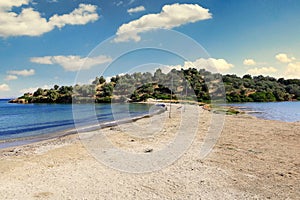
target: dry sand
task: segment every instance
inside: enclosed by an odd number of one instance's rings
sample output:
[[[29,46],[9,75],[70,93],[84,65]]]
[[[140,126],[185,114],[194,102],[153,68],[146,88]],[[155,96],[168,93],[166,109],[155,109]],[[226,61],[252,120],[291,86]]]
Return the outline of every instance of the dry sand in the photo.
[[[212,113],[195,106],[195,109],[199,109],[200,115],[199,127],[192,145],[183,155],[172,164],[158,171],[136,174],[113,169],[103,164],[93,157],[85,147],[77,135],[72,135],[23,146],[0,150],[0,171],[1,175],[0,184],[0,199],[153,199],[299,199],[300,195],[300,123],[289,123],[267,120],[257,119],[248,115],[242,115],[226,116],[223,130],[212,152],[204,159],[200,159],[199,152],[206,133],[212,121]],[[101,130],[104,135],[117,147],[129,152],[151,155],[164,148],[165,144],[170,144],[177,135],[179,123],[183,114],[178,104],[172,108],[173,114],[170,120],[167,112],[150,118],[141,119],[130,125],[149,127],[149,124],[160,124],[151,128],[156,129],[156,134],[136,131],[127,134],[126,129],[129,125]]]

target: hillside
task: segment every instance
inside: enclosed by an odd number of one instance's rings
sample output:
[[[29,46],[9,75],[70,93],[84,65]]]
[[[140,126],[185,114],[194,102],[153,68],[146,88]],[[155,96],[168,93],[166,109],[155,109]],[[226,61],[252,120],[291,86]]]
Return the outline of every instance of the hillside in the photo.
[[[192,68],[185,70],[172,70],[166,75],[158,68],[154,74],[148,72],[144,73],[139,72],[125,75],[112,77],[109,83],[102,75],[100,78],[96,77],[92,84],[69,86],[60,86],[56,85],[51,89],[44,89],[40,88],[33,93],[26,93],[22,96],[9,102],[14,103],[72,103],[72,101],[76,103],[83,103],[94,102],[98,103],[121,102],[129,101],[133,102],[144,101],[149,98],[158,99],[171,99],[196,100],[200,102],[209,102],[212,100],[225,100],[228,102],[260,102],[283,101],[291,101],[300,100],[300,79],[286,79],[282,78],[278,79],[272,77],[259,75],[259,76],[244,75],[242,78],[235,75],[229,75],[213,74],[203,69],[199,70]]]

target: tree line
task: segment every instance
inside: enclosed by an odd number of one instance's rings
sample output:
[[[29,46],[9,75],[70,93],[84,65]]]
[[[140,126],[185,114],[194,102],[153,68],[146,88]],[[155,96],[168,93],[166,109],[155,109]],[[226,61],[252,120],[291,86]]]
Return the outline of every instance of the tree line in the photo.
[[[149,72],[142,73],[138,72],[132,74],[118,75],[113,77],[108,81],[102,76],[98,77],[90,84],[70,86],[60,86],[56,85],[50,89],[45,89],[39,88],[33,93],[26,93],[17,99],[23,99],[28,103],[89,103],[94,102],[99,103],[122,102],[135,102],[144,101],[150,98],[167,100],[172,99],[194,100],[200,102],[204,102],[208,103],[212,101],[243,102],[262,102],[283,101],[300,100],[300,79],[287,79],[281,78],[277,79],[273,77],[258,75],[260,76],[252,76],[248,74],[241,77],[234,75],[222,75],[218,73],[212,73],[203,69],[198,70],[193,68],[179,70],[173,69],[168,73],[163,73],[161,69],[157,69],[153,74]]]

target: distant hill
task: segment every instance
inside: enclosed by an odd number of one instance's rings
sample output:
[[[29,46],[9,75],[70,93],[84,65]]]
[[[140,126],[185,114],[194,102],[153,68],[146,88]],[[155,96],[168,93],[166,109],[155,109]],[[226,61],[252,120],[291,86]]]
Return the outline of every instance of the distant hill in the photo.
[[[172,70],[166,75],[158,68],[154,74],[148,72],[144,73],[137,72],[132,74],[118,75],[111,78],[110,82],[106,81],[103,76],[95,78],[92,84],[69,86],[60,86],[56,85],[51,89],[44,89],[40,88],[33,93],[26,93],[22,96],[9,102],[14,103],[72,103],[72,101],[76,103],[83,103],[94,102],[98,103],[121,102],[128,101],[133,102],[144,101],[150,98],[157,99],[177,99],[181,98],[185,100],[196,100],[200,102],[210,102],[212,98],[215,100],[219,98],[231,102],[261,102],[284,101],[291,101],[300,100],[300,79],[287,79],[281,78],[277,79],[272,77],[259,75],[259,76],[244,75],[242,78],[235,75],[228,75],[214,74],[203,69],[199,70],[192,68],[184,70]]]

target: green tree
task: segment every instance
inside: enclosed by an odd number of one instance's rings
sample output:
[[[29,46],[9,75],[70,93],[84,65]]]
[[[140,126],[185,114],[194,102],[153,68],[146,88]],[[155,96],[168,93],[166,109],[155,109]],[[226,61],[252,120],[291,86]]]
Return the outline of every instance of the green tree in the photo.
[[[106,82],[106,80],[102,75],[99,79],[99,83],[102,84]]]
[[[34,93],[33,96],[37,97],[38,96],[43,95],[44,90],[42,88],[38,88]]]

